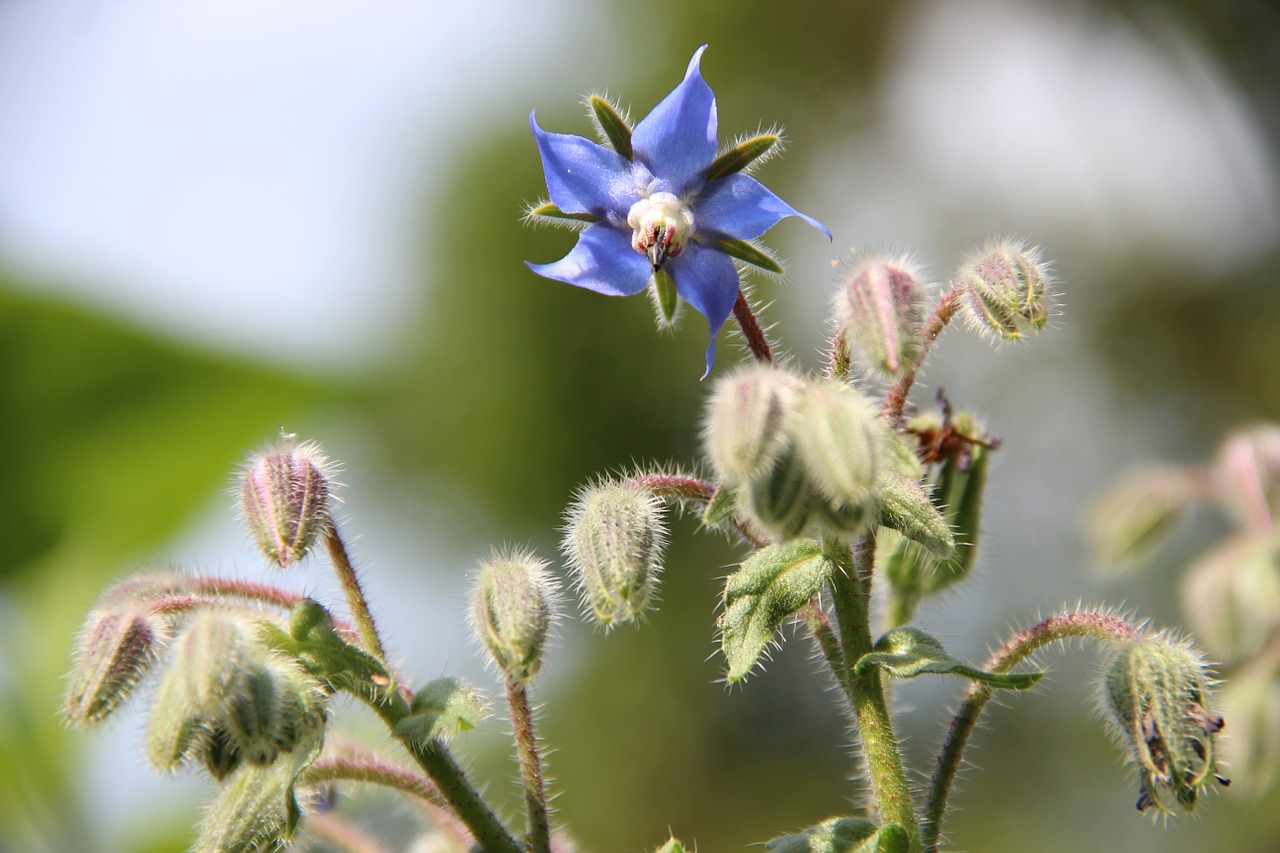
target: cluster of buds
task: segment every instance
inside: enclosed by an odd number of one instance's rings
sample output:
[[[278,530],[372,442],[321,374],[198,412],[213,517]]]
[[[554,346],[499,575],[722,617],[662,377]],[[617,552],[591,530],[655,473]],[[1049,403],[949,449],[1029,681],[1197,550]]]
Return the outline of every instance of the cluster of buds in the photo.
[[[1020,340],[1045,327],[1051,314],[1054,300],[1051,276],[1038,248],[1030,247],[1019,241],[1004,239],[988,243],[963,262],[954,279],[955,286],[963,288],[965,297],[964,306],[971,325],[977,330],[1000,340]]]
[[[1217,772],[1217,736],[1224,726],[1223,718],[1213,710],[1206,665],[1192,649],[1164,634],[1125,644],[1106,670],[1102,684],[1101,707],[1116,739],[1137,770],[1140,793],[1137,808],[1142,811],[1153,809],[1162,814],[1192,811],[1210,780],[1225,786],[1230,782]]]
[[[579,593],[584,612],[592,619],[606,628],[640,619],[654,602],[667,536],[664,507],[660,499],[647,489],[634,483],[605,481],[582,488],[568,510],[562,547]]]
[[[777,542],[791,541],[812,530],[849,541],[877,519],[881,497],[882,459],[889,441],[888,429],[865,397],[846,383],[805,381],[784,369],[770,364],[756,364],[733,374],[721,382],[711,400],[704,433],[705,450],[723,484],[734,491],[739,509]]]

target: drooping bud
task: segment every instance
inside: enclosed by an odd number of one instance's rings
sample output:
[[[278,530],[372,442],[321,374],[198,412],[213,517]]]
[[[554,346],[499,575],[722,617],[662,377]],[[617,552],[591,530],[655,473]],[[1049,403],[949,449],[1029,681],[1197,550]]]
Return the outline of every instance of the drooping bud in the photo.
[[[242,512],[246,525],[264,555],[281,569],[303,558],[330,524],[331,465],[315,443],[297,443],[293,436],[285,436],[278,444],[254,456],[245,470],[241,493]]]
[[[964,287],[966,298],[963,303],[970,321],[979,331],[1007,340],[1019,340],[1043,327],[1048,321],[1054,303],[1048,266],[1041,259],[1040,250],[1017,241],[1006,239],[989,243],[962,264],[955,277],[956,285]]]
[[[69,679],[65,708],[67,719],[76,725],[91,725],[106,718],[127,700],[136,686],[152,667],[167,636],[163,623],[140,608],[126,607],[122,609],[97,610],[90,613],[78,646]]]
[[[834,301],[835,314],[848,337],[862,352],[868,365],[886,377],[895,377],[902,371],[917,368],[924,351],[923,332],[925,316],[924,294],[915,273],[904,259],[891,259],[869,255],[856,260],[845,276],[845,284],[837,291]]]
[[[243,666],[256,657],[249,634],[249,626],[234,613],[209,610],[195,615],[175,642],[168,672],[165,678],[178,678],[187,700],[192,706],[202,711],[223,707]]]
[[[874,503],[878,498],[876,486],[881,454],[884,447],[884,425],[865,399],[855,390],[845,384],[825,383],[806,387],[801,403],[795,429],[796,448],[815,486],[836,504],[860,506]]]
[[[776,542],[785,543],[801,535],[809,523],[814,503],[808,472],[792,445],[787,444],[770,468],[753,478],[740,496],[741,510]]]
[[[232,688],[227,704],[225,719],[226,728],[239,754],[251,763],[258,765],[270,764],[282,753],[291,751],[303,734],[312,729],[323,729],[323,713],[320,709],[320,688],[312,678],[284,661],[265,658],[253,662],[242,669]]]
[[[1228,437],[1219,452],[1214,472],[1222,502],[1238,516],[1242,522],[1257,532],[1266,532],[1275,528],[1275,519],[1280,516],[1280,427],[1263,425],[1242,430]]]
[[[1182,590],[1183,609],[1195,633],[1220,660],[1233,661],[1253,654],[1262,648],[1280,625],[1280,543],[1272,536],[1241,535],[1228,539],[1197,559],[1183,577]]]
[[[801,383],[797,377],[776,365],[756,363],[735,371],[719,382],[709,404],[703,436],[706,452],[717,474],[723,479],[735,484],[747,483],[770,468],[782,453],[788,442]]]
[[[663,504],[651,492],[640,487],[613,482],[605,482],[584,488],[569,509],[562,548],[575,577],[584,608],[590,616],[606,627],[636,620],[641,617],[653,599],[667,536]]]
[[[505,674],[522,682],[529,682],[539,671],[555,613],[556,584],[548,571],[548,564],[525,550],[506,553],[496,552],[481,564],[472,595],[471,618],[473,630],[499,669]]]
[[[1125,567],[1141,561],[1162,544],[1179,523],[1194,500],[1201,496],[1196,483],[1186,472],[1175,468],[1153,467],[1134,471],[1106,492],[1089,516],[1088,530],[1096,555],[1106,564],[1117,567]]]
[[[1229,783],[1217,773],[1217,736],[1224,726],[1223,718],[1214,711],[1206,665],[1194,651],[1164,634],[1125,645],[1106,670],[1102,685],[1102,707],[1111,725],[1113,735],[1138,772],[1140,793],[1137,808],[1143,811],[1154,807],[1159,813],[1188,812],[1194,808],[1202,791],[1213,778],[1225,785]]]

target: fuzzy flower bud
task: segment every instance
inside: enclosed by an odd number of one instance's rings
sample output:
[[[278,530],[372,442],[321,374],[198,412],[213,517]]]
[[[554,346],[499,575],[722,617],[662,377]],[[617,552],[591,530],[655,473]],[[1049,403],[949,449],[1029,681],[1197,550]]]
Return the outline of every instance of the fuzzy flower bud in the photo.
[[[884,448],[883,424],[862,396],[848,385],[828,383],[808,387],[805,392],[795,432],[797,449],[815,485],[837,505],[864,506],[874,501],[880,458]]]
[[[844,286],[837,292],[834,302],[835,314],[851,342],[863,352],[869,367],[888,377],[897,376],[902,370],[917,367],[924,350],[922,336],[925,314],[924,295],[914,272],[904,259],[891,260],[883,257],[867,256],[856,261],[848,272]]]
[[[1104,673],[1101,705],[1117,741],[1138,771],[1140,795],[1136,808],[1143,811],[1154,807],[1159,813],[1188,812],[1194,809],[1202,790],[1212,778],[1224,785],[1229,782],[1217,774],[1216,736],[1224,726],[1223,718],[1214,712],[1206,666],[1196,653],[1165,634],[1126,645]]]
[[[1185,613],[1197,636],[1218,659],[1232,661],[1255,654],[1262,648],[1280,625],[1280,543],[1272,536],[1241,535],[1228,539],[1198,558],[1183,577],[1181,593]]]
[[[471,618],[473,630],[499,669],[505,674],[522,682],[528,683],[539,671],[553,620],[556,585],[548,570],[548,564],[529,552],[516,551],[508,553],[496,553],[481,564],[472,595]]]
[[[297,443],[292,436],[286,436],[280,443],[253,457],[245,470],[241,493],[242,513],[246,524],[262,552],[272,562],[282,569],[302,559],[331,522],[329,503],[331,498],[331,465],[315,443]]]
[[[1276,519],[1280,514],[1280,427],[1264,425],[1239,431],[1227,438],[1219,452],[1215,471],[1218,487],[1224,501],[1246,525],[1258,532],[1272,531]]]
[[[65,709],[67,719],[78,726],[99,723],[125,702],[136,686],[156,661],[158,648],[163,644],[166,634],[163,624],[143,610],[130,608],[122,610],[99,610],[90,614],[79,644],[69,679]]]
[[[738,370],[719,382],[709,404],[703,439],[707,453],[718,475],[723,479],[736,484],[746,483],[768,470],[782,454],[789,440],[789,433],[801,383],[794,375],[772,364],[755,364]]]
[[[662,502],[642,487],[606,482],[582,489],[569,511],[562,548],[574,573],[584,609],[599,623],[607,627],[639,619],[653,600],[667,536]]]
[[[1052,296],[1047,265],[1041,261],[1039,248],[1029,248],[1023,243],[1006,239],[989,243],[962,265],[955,277],[955,283],[965,288],[967,298],[964,303],[971,323],[979,330],[1006,340],[1018,340],[1040,329],[1047,323],[1052,307]]]

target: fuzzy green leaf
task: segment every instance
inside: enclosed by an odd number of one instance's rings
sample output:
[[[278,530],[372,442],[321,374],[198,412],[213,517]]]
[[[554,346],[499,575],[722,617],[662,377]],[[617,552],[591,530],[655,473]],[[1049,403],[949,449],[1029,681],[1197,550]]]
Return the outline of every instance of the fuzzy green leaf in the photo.
[[[950,656],[938,640],[922,630],[910,627],[899,627],[886,632],[876,643],[873,651],[863,656],[855,666],[855,672],[862,674],[877,666],[893,677],[908,679],[924,674],[948,674],[960,676],[996,688],[1018,690],[1029,689],[1042,679],[1044,672],[1014,673],[990,673],[971,667]]]
[[[474,728],[489,715],[483,701],[476,691],[457,678],[445,677],[429,683],[415,694],[411,703],[412,714],[396,723],[393,733],[396,737],[420,743],[436,739],[445,739]]]
[[[765,845],[768,853],[882,853],[878,841],[885,831],[891,829],[901,833],[901,828],[895,824],[879,828],[871,821],[863,818],[844,817],[829,819],[795,834],[774,838]],[[885,847],[883,853],[898,853],[899,847]]]
[[[780,263],[763,250],[747,241],[724,237],[720,237],[715,240],[716,247],[732,257],[775,274],[782,274],[784,270]]]
[[[752,669],[782,623],[802,607],[819,591],[831,572],[832,565],[822,552],[821,546],[816,540],[806,539],[783,545],[771,545],[755,553],[727,580],[724,598],[724,612],[720,620],[722,650],[728,662],[728,682],[740,681]]]
[[[919,543],[943,561],[955,553],[955,541],[950,528],[942,514],[934,505],[926,492],[916,481],[890,471],[882,471],[878,484],[881,496],[880,523],[897,531],[909,539]]]
[[[608,100],[597,95],[592,95],[589,99],[589,104],[600,129],[616,152],[628,160],[633,160],[632,131],[626,120]]]
[[[769,153],[781,140],[777,134],[764,134],[742,141],[718,156],[709,168],[707,180],[712,181],[741,171],[763,156]]]

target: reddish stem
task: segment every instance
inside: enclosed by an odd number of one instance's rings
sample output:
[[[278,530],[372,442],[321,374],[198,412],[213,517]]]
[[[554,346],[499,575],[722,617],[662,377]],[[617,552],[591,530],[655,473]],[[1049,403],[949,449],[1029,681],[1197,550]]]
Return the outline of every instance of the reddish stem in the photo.
[[[918,372],[918,366],[922,364],[933,344],[960,307],[960,299],[963,293],[963,286],[955,285],[942,296],[926,322],[922,339],[922,350],[920,356],[916,361],[916,366],[906,369],[886,394],[883,409],[884,416],[894,424],[901,419],[907,398]]]
[[[774,358],[768,340],[743,292],[739,289],[733,309],[733,314],[739,325],[750,350],[758,361],[766,363],[774,363]]]

